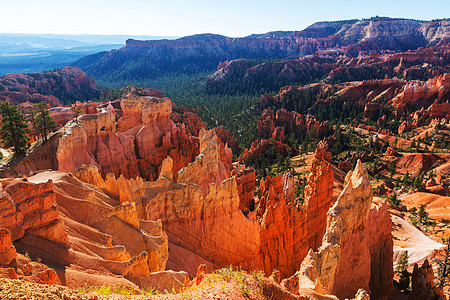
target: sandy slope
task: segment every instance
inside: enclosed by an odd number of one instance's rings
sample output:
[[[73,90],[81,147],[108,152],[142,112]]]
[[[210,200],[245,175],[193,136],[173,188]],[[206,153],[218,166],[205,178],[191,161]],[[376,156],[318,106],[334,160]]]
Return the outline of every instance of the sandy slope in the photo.
[[[394,215],[390,215],[393,223],[393,228],[392,232],[394,240],[394,263],[407,249],[409,256],[409,264],[412,265],[416,263],[422,264],[426,259],[431,260],[435,257],[436,251],[445,245],[436,242],[428,237],[418,229],[403,219]]]
[[[418,208],[422,204],[426,205],[426,210],[429,214],[429,217],[435,219],[439,221],[442,219],[450,219],[450,197],[442,196],[435,194],[423,192],[418,192],[403,196],[401,199],[402,203],[406,205],[410,209],[414,207]]]

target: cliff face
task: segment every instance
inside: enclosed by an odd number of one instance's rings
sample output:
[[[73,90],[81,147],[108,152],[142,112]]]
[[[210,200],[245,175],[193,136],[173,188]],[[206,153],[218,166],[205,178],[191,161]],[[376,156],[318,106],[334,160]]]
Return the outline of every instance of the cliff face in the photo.
[[[303,288],[311,288],[320,293],[336,295],[340,299],[353,297],[360,288],[364,289],[371,294],[371,299],[384,299],[392,288],[393,271],[392,266],[393,244],[391,232],[392,225],[386,205],[371,208],[372,200],[372,190],[365,167],[359,161],[354,171],[347,174],[345,188],[327,214],[327,228],[320,247],[317,252],[310,250],[297,275],[299,279],[299,286]]]
[[[155,181],[145,181],[140,178],[127,180],[122,176],[117,178],[110,174],[104,180],[95,168],[80,169],[73,174],[84,181],[92,183],[102,188],[110,194],[119,198],[121,202],[126,201],[135,201],[138,217],[149,220],[160,219],[172,245],[171,249],[169,265],[174,268],[182,268],[194,275],[199,262],[209,261],[211,267],[231,265],[256,266],[260,265],[260,261],[252,259],[258,256],[259,248],[258,223],[246,218],[240,208],[240,198],[236,177],[231,177],[231,150],[224,147],[215,134],[214,130],[207,131],[200,131],[200,155],[190,164],[178,172],[178,182],[174,181],[171,165],[172,161],[169,155],[164,161],[160,178]],[[186,258],[192,260],[187,263]]]
[[[298,113],[293,111],[288,111],[284,109],[280,109],[274,112],[270,109],[264,110],[259,119],[257,125],[258,136],[265,138],[271,138],[283,142],[286,136],[300,132],[305,134],[313,129],[315,130],[317,138],[323,138],[329,130],[329,126],[328,122],[321,123],[316,120],[314,116],[309,115],[305,117]],[[276,132],[282,130],[283,134],[281,136]]]
[[[41,101],[48,102],[51,106],[55,106],[61,102],[66,104],[73,103],[80,100],[85,100],[99,97],[100,93],[97,89],[94,79],[85,75],[87,74],[76,67],[65,67],[59,71],[53,72],[26,74],[10,74],[0,77],[0,101],[10,101],[15,104],[27,102],[31,102],[35,103]]]
[[[53,185],[52,181],[40,184],[34,184],[21,180],[20,179],[3,181],[1,187],[1,200],[2,212],[0,216],[1,226],[10,232],[10,240],[14,241],[24,237],[27,234],[53,241],[67,247],[69,243],[67,235],[64,231],[64,226],[59,216]]]
[[[269,96],[263,96],[260,104],[261,108],[278,107],[286,107],[287,110],[279,109],[275,112],[270,109],[265,109],[258,121],[258,135],[276,140],[288,139],[290,126],[296,128],[295,135],[306,129],[314,128],[317,134],[325,134],[328,126],[326,123],[320,123],[310,116],[303,117],[297,113],[288,110],[311,111],[317,115],[322,115],[322,108],[326,108],[331,113],[338,106],[343,106],[340,112],[331,117],[339,117],[339,113],[343,114],[346,110],[350,110],[381,125],[396,117],[400,118],[408,116],[412,121],[402,123],[397,132],[404,133],[422,124],[450,117],[450,106],[447,101],[449,97],[449,74],[445,73],[431,78],[425,81],[392,79],[356,81],[346,85],[332,85],[317,83],[299,87],[291,86],[283,87],[275,97]],[[383,115],[389,105],[393,107],[393,111],[385,116]]]
[[[262,90],[270,91],[280,89],[287,85],[298,84],[305,84],[325,79],[331,82],[341,82],[382,79],[386,76],[390,78],[397,76],[406,79],[416,79],[425,80],[450,71],[448,65],[450,61],[450,53],[447,46],[437,46],[426,49],[422,48],[394,53],[380,49],[376,52],[366,53],[361,42],[351,46],[347,46],[330,50],[319,50],[312,54],[293,59],[289,58],[274,62],[257,62],[252,60],[238,59],[219,63],[217,71],[209,76],[206,89],[212,93],[226,93],[230,91],[253,93]],[[370,35],[371,27],[362,33]],[[373,39],[369,38],[363,43],[367,43]],[[372,42],[377,48],[379,43]]]
[[[317,248],[325,230],[326,212],[331,205],[333,176],[329,163],[324,160],[325,155],[323,148],[318,150],[314,161],[305,204],[298,208],[293,201],[294,189],[291,177],[287,174],[273,178],[269,177],[261,183],[262,198],[256,212],[251,209],[254,187],[254,171],[244,169],[236,165],[231,174],[231,150],[223,145],[213,130],[208,131],[202,130],[199,136],[199,147],[200,153],[194,161],[179,171],[177,181],[172,171],[172,159],[169,155],[162,164],[159,180],[148,182],[139,177],[135,179],[127,179],[123,176],[117,177],[111,174],[102,179],[96,167],[86,167],[73,172],[76,177],[100,187],[113,197],[119,198],[121,202],[134,201],[139,218],[150,220],[161,219],[163,226],[169,237],[170,251],[168,265],[173,268],[187,270],[190,274],[194,274],[199,263],[206,263],[212,268],[223,267],[231,264],[250,269],[261,268],[269,275],[273,268],[278,268],[284,276],[293,275],[309,248]]]
[[[220,62],[242,58],[282,58],[293,56],[308,55],[320,50],[343,47],[349,47],[344,51],[349,51],[356,55],[360,51],[380,51],[384,49],[403,51],[425,47],[431,41],[438,43],[448,38],[448,24],[444,22],[432,22],[424,23],[413,20],[403,19],[375,18],[368,20],[352,20],[333,23],[323,22],[313,25],[302,31],[269,33],[238,38],[232,38],[211,34],[204,34],[189,36],[174,40],[163,40],[149,41],[127,40],[125,47],[105,53],[96,54],[79,60],[75,64],[96,78],[102,80],[104,73],[115,74],[128,69],[129,62],[137,62],[142,56],[147,58],[145,65],[142,65],[143,74],[148,78],[156,77],[162,72],[171,73],[184,69],[184,72],[212,71]],[[286,67],[288,77],[290,68],[303,69],[293,62],[281,65],[282,70]],[[279,68],[279,64],[271,64],[270,69]],[[187,71],[185,67],[195,65],[195,68],[191,68]],[[298,78],[303,78],[300,71]]]
[[[397,106],[406,106],[410,108],[420,108],[425,106],[427,107],[431,105],[436,99],[436,104],[445,100],[447,100],[450,93],[450,74],[444,74],[431,79],[426,82],[420,82],[410,83],[404,86],[402,91],[392,100],[392,103]],[[446,107],[442,107],[443,109],[448,108]],[[434,111],[436,109],[431,109]]]
[[[115,118],[114,114],[110,113],[102,113],[95,115],[84,115],[80,117],[78,122],[73,121],[67,125],[62,129],[56,154],[58,165],[57,169],[65,172],[69,172],[78,168],[85,164],[92,164],[97,165],[104,174],[111,172],[118,175],[121,174],[128,177],[134,177],[138,175],[138,170],[137,161],[134,148],[134,141],[132,137],[128,137],[121,133],[116,131]]]
[[[292,177],[289,173],[272,178],[268,177],[260,185],[262,196],[257,212],[261,226],[261,250],[263,258],[265,272],[270,273],[275,267],[285,276],[290,276],[298,269],[309,249],[316,249],[320,246],[320,242],[325,231],[326,214],[331,205],[332,197],[332,190],[334,175],[331,169],[331,165],[325,160],[326,150],[320,146],[316,151],[307,185],[305,189],[305,203],[301,206],[294,202],[294,189]],[[279,237],[282,230],[282,238]]]
[[[43,267],[31,262],[27,267],[20,262],[20,258],[16,256],[15,248],[21,253],[27,252],[33,258],[39,257],[42,261],[64,271],[64,276],[58,279],[53,270],[46,270],[53,278],[51,283],[57,281],[73,288],[82,287],[88,282],[94,285],[109,285],[122,284],[126,286],[146,286],[150,284],[146,279],[150,272],[164,271],[168,255],[167,236],[162,230],[160,221],[146,221],[138,219],[134,203],[120,203],[101,192],[64,173],[56,172],[41,172],[25,181],[17,179],[2,181],[0,202],[4,208],[0,216],[2,227],[0,231],[0,250],[2,254],[2,265],[9,265],[12,274],[20,274],[37,273]]]
[[[102,174],[112,173],[118,176],[122,175],[128,178],[134,178],[138,175],[148,180],[157,180],[162,162],[169,154],[173,160],[173,173],[176,179],[179,170],[192,162],[199,152],[198,143],[198,138],[190,134],[196,129],[187,130],[188,119],[175,124],[170,117],[172,110],[172,102],[167,98],[159,98],[151,96],[138,96],[130,94],[130,98],[121,99],[122,115],[116,126],[115,114],[108,111],[99,113],[80,116],[77,121],[73,120],[50,137],[48,142],[42,146],[31,150],[24,159],[2,173],[7,176],[27,175],[33,171],[45,169],[59,170],[69,172],[84,165],[94,164]]]
[[[194,276],[198,265],[204,263],[211,269],[233,265],[248,269],[262,269],[268,276],[276,267],[284,277],[294,274],[305,261],[318,261],[315,273],[307,274],[318,291],[344,296],[354,295],[353,287],[364,288],[375,297],[378,290],[387,291],[392,280],[392,241],[390,234],[390,220],[385,207],[371,209],[371,187],[367,180],[367,172],[359,165],[353,175],[349,175],[347,187],[331,210],[334,175],[325,143],[321,143],[316,151],[305,192],[305,201],[303,205],[295,203],[293,179],[289,173],[263,179],[260,184],[261,195],[258,207],[254,207],[254,171],[239,164],[232,165],[231,150],[217,135],[215,130],[200,129],[198,137],[189,134],[196,131],[195,126],[187,130],[187,124],[197,123],[180,119],[175,123],[171,118],[173,106],[169,99],[133,93],[122,99],[122,116],[116,126],[114,113],[110,112],[81,116],[78,123],[74,121],[52,136],[42,151],[54,146],[55,154],[42,162],[35,156],[38,151],[33,151],[14,169],[34,170],[47,164],[64,171],[71,171],[76,178],[59,172],[39,173],[27,179],[33,183],[16,180],[17,189],[8,181],[3,181],[6,205],[11,197],[19,203],[28,198],[19,191],[35,194],[30,188],[37,186],[53,198],[39,215],[55,217],[48,220],[43,216],[45,228],[17,220],[15,216],[28,211],[23,208],[6,210],[5,218],[13,225],[2,231],[0,252],[5,254],[5,262],[10,262],[14,254],[11,244],[21,251],[27,251],[52,263],[65,266],[72,265],[82,269],[66,268],[66,278],[71,286],[79,286],[81,277],[92,271],[107,273],[107,284],[117,274],[126,284],[153,285],[150,273],[168,268],[187,271]],[[282,124],[292,123],[299,116],[280,109],[275,119]],[[329,251],[332,262],[320,258],[323,251]],[[352,268],[360,268],[364,270],[349,278]],[[332,271],[328,274],[321,270],[333,264]],[[61,226],[55,229],[47,228],[47,222]],[[98,284],[99,278],[93,275],[90,280]],[[54,182],[45,182],[50,177]]]

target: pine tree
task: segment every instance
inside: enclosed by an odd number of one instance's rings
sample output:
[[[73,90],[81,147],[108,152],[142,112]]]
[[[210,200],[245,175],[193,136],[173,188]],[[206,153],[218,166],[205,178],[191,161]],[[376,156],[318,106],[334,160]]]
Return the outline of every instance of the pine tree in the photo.
[[[22,154],[29,140],[27,134],[29,131],[28,126],[23,115],[17,108],[17,107],[7,102],[2,102],[4,103],[0,103],[0,113],[2,117],[2,124],[0,128],[0,137],[1,137],[3,146],[7,148],[14,147],[15,154]]]
[[[46,102],[40,102],[34,105],[34,113],[35,115],[33,119],[33,126],[37,134],[41,136],[45,142],[47,141],[48,133],[52,132],[56,127],[57,129],[57,124],[55,120],[51,117],[48,110],[49,106]]]
[[[398,259],[397,264],[396,271],[400,276],[399,282],[398,283],[399,287],[401,290],[405,290],[409,288],[410,282],[410,274],[407,269],[409,256],[408,255],[408,251],[405,251],[403,255]]]
[[[409,173],[407,170],[403,178],[402,182],[404,186],[407,186],[409,183]]]
[[[426,223],[428,219],[428,215],[429,215],[427,211],[425,210],[426,206],[427,205],[421,204],[420,206],[417,214],[419,219],[419,223],[424,224]]]
[[[448,280],[449,282],[450,276],[450,239],[444,240],[445,244],[446,242],[446,246],[443,250],[438,257],[436,257],[435,261],[438,266],[437,271],[437,287],[442,288],[449,285]]]
[[[74,117],[76,123],[78,123],[78,118],[82,112],[83,111],[79,109],[76,109],[72,112],[74,112],[73,118]],[[181,117],[183,117],[183,114],[181,114]]]
[[[378,152],[380,148],[380,144],[379,144],[380,142],[379,137],[377,134],[375,141],[374,146],[377,152]]]

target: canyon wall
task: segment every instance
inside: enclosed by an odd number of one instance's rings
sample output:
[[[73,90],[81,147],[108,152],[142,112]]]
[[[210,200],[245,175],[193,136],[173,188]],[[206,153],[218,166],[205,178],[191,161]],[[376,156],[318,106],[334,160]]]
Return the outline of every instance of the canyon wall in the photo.
[[[132,286],[136,284],[143,287],[152,285],[146,279],[151,272],[164,271],[168,255],[168,237],[162,230],[161,221],[147,221],[138,219],[134,203],[120,203],[101,192],[64,173],[46,171],[24,180],[16,179],[2,181],[0,202],[4,208],[0,215],[2,264],[11,268],[11,274],[23,274],[25,266],[16,262],[17,252],[26,253],[35,260],[51,265],[55,268],[59,277],[57,281],[74,288],[81,287],[88,282],[99,287],[103,284]],[[29,268],[40,267],[32,265]]]
[[[332,294],[341,299],[353,297],[360,289],[364,289],[371,295],[371,299],[385,299],[392,288],[393,268],[393,242],[391,232],[392,225],[386,205],[372,207],[372,188],[369,181],[367,171],[360,161],[358,161],[355,170],[347,174],[345,188],[327,214],[327,224],[326,231],[323,237],[322,244],[317,251],[311,249],[302,264],[297,276],[300,288],[310,288],[322,294]]]

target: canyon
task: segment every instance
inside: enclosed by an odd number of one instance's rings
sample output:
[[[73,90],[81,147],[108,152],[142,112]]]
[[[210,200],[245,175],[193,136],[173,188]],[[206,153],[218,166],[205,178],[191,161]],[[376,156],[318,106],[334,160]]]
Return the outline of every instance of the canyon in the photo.
[[[145,41],[130,39],[126,41],[126,46],[119,49],[91,55],[76,61],[74,65],[84,70],[98,81],[106,82],[112,79],[126,79],[125,69],[139,78],[155,78],[160,74],[172,74],[180,71],[189,74],[214,70],[219,63],[235,59],[282,59],[287,57],[308,55],[324,50],[333,49],[341,49],[353,56],[362,51],[379,51],[383,49],[399,51],[415,50],[420,47],[426,47],[429,43],[440,46],[449,44],[448,31],[450,21],[446,20],[423,22],[414,20],[379,17],[365,20],[348,20],[336,22],[321,22],[315,23],[301,31],[279,31],[252,35],[240,38],[233,38],[212,34],[199,34],[172,40],[165,40]],[[147,63],[141,63],[144,57]],[[139,64],[140,68],[131,67]]]
[[[1,148],[0,171],[0,299],[22,291],[41,299],[59,293],[57,297],[71,299],[123,299],[132,293],[136,299],[174,299],[189,298],[212,299],[445,299],[449,291],[443,285],[442,266],[448,261],[450,173],[450,57],[449,20],[422,21],[377,17],[369,19],[316,23],[301,31],[280,31],[235,38],[205,33],[172,40],[139,41],[130,39],[122,48],[85,57],[70,66],[42,73],[7,75],[0,78],[0,101],[16,105],[31,129],[24,154]],[[45,141],[38,138],[33,121],[35,104],[44,101],[50,106],[48,112],[58,125]],[[118,84],[131,84],[116,90]]]
[[[11,264],[25,252],[50,267],[46,272],[55,272],[54,281],[76,289],[87,283],[91,285],[122,285],[134,288],[152,287],[161,290],[174,288],[179,289],[195,276],[198,265],[205,264],[211,270],[233,265],[249,270],[260,269],[268,276],[276,268],[284,279],[298,271],[309,251],[320,251],[322,238],[327,235],[327,213],[333,206],[333,186],[334,174],[326,143],[319,145],[313,159],[303,205],[294,201],[293,176],[288,172],[262,180],[260,184],[261,196],[257,207],[251,207],[254,190],[254,171],[239,163],[232,163],[230,148],[219,139],[215,130],[202,129],[194,134],[186,130],[186,124],[172,122],[172,104],[170,100],[147,90],[130,88],[130,92],[121,99],[122,116],[116,122],[113,113],[107,110],[81,116],[78,120],[71,121],[52,135],[47,143],[31,151],[20,161],[2,171],[2,177],[16,177],[20,174],[27,176],[23,179],[7,179],[2,182],[2,200],[8,209],[2,211],[2,256],[12,275],[7,278],[19,277],[28,280],[23,271],[26,265]],[[372,221],[371,230],[377,231],[377,237],[366,243],[373,256],[387,262],[383,265],[366,264],[364,271],[385,279],[369,284],[358,279],[354,284],[370,293],[375,286],[389,293],[392,286],[392,249],[380,246],[392,240],[385,209],[375,209],[367,216],[372,198],[366,195],[364,208],[352,215],[357,219],[380,218],[384,221]],[[344,191],[337,201],[356,201],[358,195]],[[320,292],[336,294],[338,290],[328,289]],[[365,176],[362,180],[367,188],[371,186]],[[375,300],[384,296],[372,293]],[[37,223],[32,216],[41,215]],[[365,169],[360,163],[357,172]],[[385,224],[382,231],[376,224]]]

